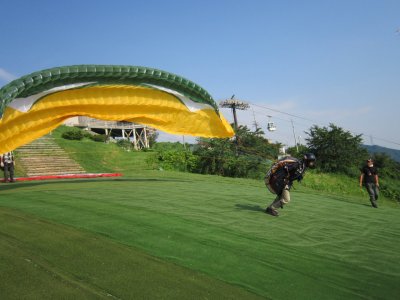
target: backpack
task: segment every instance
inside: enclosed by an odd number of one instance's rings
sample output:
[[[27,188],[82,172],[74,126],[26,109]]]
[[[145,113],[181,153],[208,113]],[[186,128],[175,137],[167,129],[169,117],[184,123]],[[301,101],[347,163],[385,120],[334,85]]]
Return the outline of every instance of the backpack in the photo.
[[[290,157],[286,157],[279,160],[273,164],[266,174],[264,181],[269,191],[274,194],[278,194],[282,192],[283,189],[289,180],[289,175],[288,164],[296,163],[300,162],[296,158]]]

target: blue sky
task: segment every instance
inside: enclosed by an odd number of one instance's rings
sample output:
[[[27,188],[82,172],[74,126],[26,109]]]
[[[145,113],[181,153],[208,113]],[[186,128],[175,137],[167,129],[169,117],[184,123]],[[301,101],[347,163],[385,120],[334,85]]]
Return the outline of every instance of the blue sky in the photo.
[[[252,109],[239,113],[239,123],[251,126],[255,119],[264,130],[268,138],[292,146],[294,141],[291,119],[297,138],[304,143],[305,133],[313,124],[324,126],[333,123],[355,134],[364,134],[366,144],[372,143],[400,150],[399,116],[400,100],[400,0],[356,0],[282,1],[256,0],[148,1],[84,1],[39,1],[0,0],[2,15],[0,19],[1,44],[0,49],[0,87],[14,79],[32,72],[56,66],[79,64],[115,64],[148,66],[176,73],[201,85],[218,101],[232,97],[250,102]],[[269,114],[279,129],[272,133],[265,130]],[[183,138],[161,134],[161,139],[178,140]],[[230,122],[232,118],[229,110],[221,109]]]

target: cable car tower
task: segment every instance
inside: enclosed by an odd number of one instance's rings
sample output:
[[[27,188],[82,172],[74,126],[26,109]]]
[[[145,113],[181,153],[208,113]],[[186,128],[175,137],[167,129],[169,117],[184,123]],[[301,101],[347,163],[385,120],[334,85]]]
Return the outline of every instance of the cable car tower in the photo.
[[[232,110],[233,115],[234,119],[234,126],[235,131],[237,131],[238,125],[236,112],[237,108],[239,110],[246,110],[250,107],[248,103],[235,99],[234,98],[235,95],[232,95],[231,99],[224,100],[219,103],[220,107],[227,108],[231,108]]]

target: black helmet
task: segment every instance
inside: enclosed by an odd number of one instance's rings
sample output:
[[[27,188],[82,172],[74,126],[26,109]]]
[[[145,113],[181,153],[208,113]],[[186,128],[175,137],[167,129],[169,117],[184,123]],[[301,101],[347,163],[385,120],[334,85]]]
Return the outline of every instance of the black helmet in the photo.
[[[303,159],[307,167],[311,167],[311,168],[315,166],[316,157],[315,156],[313,153],[307,153],[304,155],[304,159]]]

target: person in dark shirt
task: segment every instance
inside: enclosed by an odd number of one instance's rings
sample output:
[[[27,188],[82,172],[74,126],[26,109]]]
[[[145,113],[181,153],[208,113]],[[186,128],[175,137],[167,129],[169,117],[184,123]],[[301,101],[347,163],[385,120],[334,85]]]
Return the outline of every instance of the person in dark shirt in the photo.
[[[307,168],[314,168],[316,159],[313,153],[306,153],[301,161],[292,157],[288,157],[279,161],[275,164],[272,167],[268,172],[265,178],[265,184],[271,192],[277,195],[274,201],[267,207],[265,212],[273,216],[279,216],[277,209],[282,207],[290,201],[290,190],[295,180],[301,181]]]
[[[372,206],[377,209],[377,202],[379,195],[379,184],[378,171],[375,166],[374,168],[373,160],[368,158],[366,166],[363,167],[361,171],[360,180],[359,179],[360,189],[364,185],[368,192]]]

